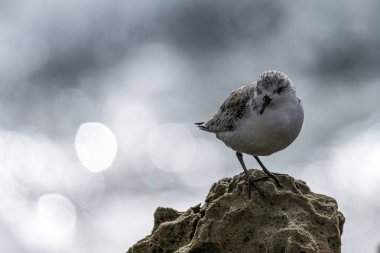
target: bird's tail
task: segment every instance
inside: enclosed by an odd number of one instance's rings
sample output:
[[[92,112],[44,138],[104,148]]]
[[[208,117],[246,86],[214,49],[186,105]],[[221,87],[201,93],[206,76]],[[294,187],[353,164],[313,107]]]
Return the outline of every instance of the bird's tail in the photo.
[[[197,125],[200,130],[209,131],[209,129],[207,125],[205,125],[205,122],[198,122],[193,124]]]

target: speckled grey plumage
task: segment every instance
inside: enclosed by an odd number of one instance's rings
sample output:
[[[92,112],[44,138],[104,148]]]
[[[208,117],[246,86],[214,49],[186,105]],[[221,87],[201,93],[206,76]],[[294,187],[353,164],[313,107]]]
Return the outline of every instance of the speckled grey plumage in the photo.
[[[254,95],[256,88],[256,83],[254,83],[240,88],[232,92],[227,98],[221,106],[216,114],[209,120],[202,125],[207,131],[213,132],[228,131],[232,131],[236,126],[239,120],[244,117],[246,110],[248,106],[248,102]]]

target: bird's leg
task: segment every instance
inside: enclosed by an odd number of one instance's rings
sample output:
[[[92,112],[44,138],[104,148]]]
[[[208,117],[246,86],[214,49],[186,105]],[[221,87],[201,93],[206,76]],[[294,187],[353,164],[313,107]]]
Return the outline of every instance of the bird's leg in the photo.
[[[267,176],[264,176],[262,177],[253,179],[254,182],[266,181],[267,180],[271,177]]]
[[[236,155],[247,177],[248,183],[248,190],[249,198],[251,198],[251,187],[255,188],[259,193],[261,196],[265,198],[265,196],[261,189],[259,188],[255,182],[255,180],[252,180],[252,178],[250,176],[243,160],[243,156],[242,153],[236,152]]]
[[[277,177],[268,170],[263,164],[258,157],[259,156],[254,156],[254,157],[261,167],[267,176],[273,179],[277,185],[278,186],[282,188],[283,187],[280,183]]]

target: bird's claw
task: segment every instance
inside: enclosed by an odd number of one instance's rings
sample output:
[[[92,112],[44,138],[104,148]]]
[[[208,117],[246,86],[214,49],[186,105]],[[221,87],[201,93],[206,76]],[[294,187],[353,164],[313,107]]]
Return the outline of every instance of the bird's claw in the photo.
[[[251,198],[251,191],[253,190],[257,190],[260,196],[262,196],[263,198],[267,198],[266,197],[262,190],[258,187],[256,183],[261,181],[265,181],[271,178],[273,179],[275,183],[278,187],[283,188],[282,184],[281,184],[276,176],[272,174],[268,175],[253,179],[250,176],[247,183],[249,199]]]
[[[253,179],[254,183],[255,182],[265,181],[269,179],[269,176],[264,176],[262,177]]]
[[[249,178],[247,183],[248,191],[248,195],[250,200],[251,198],[251,191],[254,190],[258,190],[256,191],[260,194],[259,195],[265,199],[266,197],[262,190],[259,188],[255,182],[257,181],[251,178]]]
[[[281,184],[276,176],[271,173],[267,175],[269,176],[268,177],[272,178],[275,182],[278,187],[283,188],[282,184]]]

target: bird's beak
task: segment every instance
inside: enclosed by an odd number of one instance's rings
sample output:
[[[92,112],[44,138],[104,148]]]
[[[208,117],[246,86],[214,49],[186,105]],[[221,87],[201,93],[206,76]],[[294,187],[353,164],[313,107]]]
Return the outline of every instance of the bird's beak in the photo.
[[[263,103],[261,108],[259,112],[261,116],[262,113],[263,114],[264,111],[266,107],[270,104],[272,100],[269,96],[265,95],[263,98]]]

